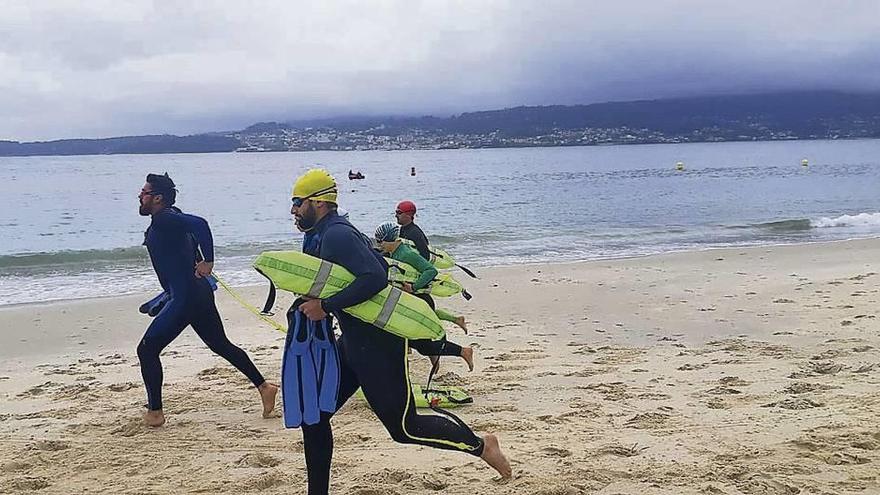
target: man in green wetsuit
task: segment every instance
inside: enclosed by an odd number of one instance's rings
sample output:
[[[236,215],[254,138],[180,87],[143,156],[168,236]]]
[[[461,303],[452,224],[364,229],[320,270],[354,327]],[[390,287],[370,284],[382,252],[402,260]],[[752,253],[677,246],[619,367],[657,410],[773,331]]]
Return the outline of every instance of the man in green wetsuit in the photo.
[[[375,233],[375,239],[380,250],[394,260],[410,265],[419,273],[419,277],[411,283],[404,282],[402,289],[407,292],[422,296],[418,292],[428,287],[432,280],[437,276],[438,272],[434,266],[424,258],[413,248],[403,243],[399,238],[399,227],[391,222],[385,222],[378,227]],[[410,340],[410,347],[429,357],[446,355],[463,357],[471,372],[473,369],[473,349],[469,347],[464,347],[444,339],[439,341],[421,340]],[[434,307],[432,299],[425,298],[440,320],[448,321],[454,323],[460,327],[467,333],[467,327],[464,317],[454,315],[442,309]],[[435,357],[431,363],[437,362]]]

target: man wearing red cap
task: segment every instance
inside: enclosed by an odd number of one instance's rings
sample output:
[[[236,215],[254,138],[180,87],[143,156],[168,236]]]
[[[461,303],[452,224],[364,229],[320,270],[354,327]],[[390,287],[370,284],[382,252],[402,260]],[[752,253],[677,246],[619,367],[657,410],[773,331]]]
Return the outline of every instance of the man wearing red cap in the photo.
[[[405,200],[398,203],[395,213],[397,222],[400,226],[399,237],[412,241],[421,256],[430,261],[430,255],[427,238],[419,226],[414,223],[414,217],[416,214],[416,205],[411,201]]]

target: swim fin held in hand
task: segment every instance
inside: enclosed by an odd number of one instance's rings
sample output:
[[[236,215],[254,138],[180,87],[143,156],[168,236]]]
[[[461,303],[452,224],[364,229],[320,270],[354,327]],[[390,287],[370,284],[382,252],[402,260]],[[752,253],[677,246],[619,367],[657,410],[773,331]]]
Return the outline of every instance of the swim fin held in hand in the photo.
[[[320,412],[336,412],[337,399],[340,380],[339,365],[339,357],[334,332],[332,326],[332,316],[328,316],[322,320],[317,322],[309,320],[308,324],[314,326],[313,337],[311,344],[311,351],[316,367]]]
[[[154,317],[162,310],[170,298],[170,294],[167,292],[163,292],[152,299],[143,304],[139,308],[139,312]]]
[[[282,392],[285,427],[296,428],[304,424],[311,425],[320,422],[320,412],[335,412],[340,378],[338,350],[332,328],[332,316],[316,322],[310,320],[298,309],[303,299],[298,299],[287,313],[289,325],[282,366]]]

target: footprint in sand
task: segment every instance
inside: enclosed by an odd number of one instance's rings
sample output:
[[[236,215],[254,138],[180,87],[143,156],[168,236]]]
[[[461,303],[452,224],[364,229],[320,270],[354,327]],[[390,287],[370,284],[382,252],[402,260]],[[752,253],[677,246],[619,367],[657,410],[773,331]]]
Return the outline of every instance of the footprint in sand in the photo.
[[[240,458],[235,464],[236,467],[249,468],[269,468],[278,466],[283,461],[268,454],[256,452],[258,453],[249,453]]]
[[[822,384],[806,382],[796,382],[791,384],[790,384],[782,390],[782,393],[795,395],[820,391],[824,391],[841,387],[838,387]]]
[[[20,393],[15,397],[20,398],[27,398],[40,396],[46,393],[48,390],[59,387],[62,384],[54,382],[48,381],[41,384],[35,386],[21,393]]]
[[[820,407],[825,405],[807,398],[796,397],[792,397],[780,401],[767,404],[760,406],[765,408],[775,407],[792,410],[802,410]]]
[[[802,371],[793,373],[789,375],[789,378],[803,378],[824,375],[834,375],[848,368],[844,365],[830,361],[826,362],[821,362],[811,361],[807,363],[801,364]]]
[[[42,451],[59,451],[68,449],[70,446],[67,442],[55,440],[42,440],[35,443],[32,447],[32,449]]]
[[[197,373],[197,377],[202,380],[212,381],[215,380],[221,380],[235,377],[238,373],[234,368],[220,367],[218,366],[204,369]]]
[[[753,494],[780,495],[795,495],[801,493],[801,489],[775,480],[767,475],[757,474],[746,478],[738,478],[734,480],[738,489],[744,493]]]
[[[750,382],[743,380],[736,376],[728,376],[726,377],[722,377],[717,381],[722,385],[732,387],[738,387],[747,386],[751,384]]]
[[[853,370],[853,373],[867,373],[873,371],[876,366],[876,363],[871,363],[869,364],[862,365],[857,368],[858,369]]]
[[[870,463],[871,459],[854,454],[842,452],[835,452],[830,455],[824,457],[822,460],[829,465],[842,465],[865,464]]]
[[[0,465],[0,472],[5,473],[28,472],[35,466],[27,462],[18,460],[13,460]]]
[[[596,450],[596,453],[600,455],[612,455],[620,457],[632,457],[637,456],[649,448],[647,446],[639,447],[637,443],[627,447],[615,444],[604,446]]]
[[[440,479],[435,475],[430,475],[426,474],[421,480],[423,488],[434,491],[438,491],[446,489],[449,485],[447,482]]]
[[[625,422],[625,426],[638,429],[646,429],[661,428],[665,426],[671,418],[671,416],[667,414],[651,412],[637,414]]]
[[[351,492],[350,491],[351,495],[398,495],[398,492],[395,491],[388,488],[376,489],[378,488],[358,488]]]
[[[540,350],[514,350],[509,352],[500,354],[494,357],[499,361],[522,360],[531,360],[542,359],[549,356]]]
[[[871,451],[880,450],[880,432],[866,431],[847,431],[844,433],[836,433],[837,428],[831,427],[818,427],[809,432],[805,436],[791,442],[796,447],[807,450],[811,452],[820,452],[839,451],[851,447],[863,451]]]
[[[810,360],[817,361],[826,361],[831,359],[847,355],[849,354],[849,351],[841,349],[829,349],[824,351],[819,354],[810,357]]]
[[[368,474],[363,481],[369,481],[368,485],[387,484],[398,484],[409,480],[414,476],[410,473],[400,469],[395,469],[385,468],[380,471]]]
[[[13,490],[28,493],[37,490],[41,490],[47,488],[51,485],[47,478],[41,477],[26,476],[24,477],[12,480],[9,485]]]
[[[706,363],[694,364],[687,363],[677,368],[678,371],[692,371],[699,370],[707,368],[710,365]]]
[[[243,492],[262,491],[281,486],[289,483],[289,479],[283,472],[276,470],[271,470],[238,482],[239,489],[235,492]]]
[[[112,384],[107,387],[111,392],[123,392],[138,387],[138,385],[132,382],[125,382],[123,383],[118,383]]]
[[[72,384],[70,385],[66,385],[53,394],[53,399],[59,400],[72,399],[79,399],[85,396],[93,396],[89,393],[91,388],[84,384]]]
[[[704,392],[705,394],[716,395],[734,395],[741,394],[741,391],[730,387],[722,386],[717,387],[713,388]]]
[[[727,402],[720,398],[716,397],[717,398],[713,398],[706,402],[706,406],[711,409],[721,410],[728,409],[732,408],[733,406]]]
[[[607,369],[587,368],[581,370],[567,373],[563,376],[568,377],[589,377],[604,373],[611,371]]]
[[[552,457],[563,458],[571,456],[572,452],[568,449],[551,446],[549,446],[541,449],[541,453],[548,457]]]
[[[126,423],[110,431],[111,435],[116,435],[124,437],[132,437],[147,432],[148,427],[144,424],[142,419],[131,419]]]
[[[575,387],[578,389],[595,391],[602,395],[603,400],[612,401],[618,401],[632,398],[632,395],[628,393],[628,387],[622,382],[611,382],[609,383],[602,383],[585,385]]]

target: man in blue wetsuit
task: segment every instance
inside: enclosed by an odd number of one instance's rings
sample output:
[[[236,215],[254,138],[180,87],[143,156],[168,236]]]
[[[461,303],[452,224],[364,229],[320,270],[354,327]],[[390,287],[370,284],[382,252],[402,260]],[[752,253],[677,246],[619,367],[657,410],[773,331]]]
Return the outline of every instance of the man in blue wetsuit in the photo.
[[[166,175],[149,174],[139,196],[141,216],[151,216],[151,223],[145,234],[144,242],[161,285],[167,296],[165,304],[152,321],[137,348],[137,352],[147,393],[148,409],[144,416],[145,424],[156,427],[165,423],[161,397],[163,374],[159,354],[189,324],[212,351],[224,358],[249,378],[260,393],[264,417],[270,417],[274,408],[278,387],[266,381],[243,350],[231,343],[226,336],[214,299],[213,288],[209,280],[214,262],[213,241],[209,226],[203,218],[183,213],[174,206],[177,192],[173,181]]]
[[[464,452],[480,457],[504,477],[512,475],[509,462],[502,452],[497,437],[490,434],[478,438],[465,424],[437,415],[420,415],[416,413],[407,372],[407,340],[358,319],[341,310],[368,300],[387,286],[387,273],[380,254],[372,250],[367,239],[345,219],[337,213],[337,187],[334,179],[324,170],[312,169],[297,179],[293,191],[291,212],[295,218],[298,229],[306,233],[303,248],[304,253],[344,266],[356,279],[343,290],[325,299],[312,299],[301,304],[300,308],[309,319],[319,321],[331,313],[336,317],[342,332],[339,345],[340,381],[336,410],[360,387],[374,412],[395,441]],[[328,493],[333,442],[330,420],[333,414],[322,412],[320,423],[302,426],[309,495],[324,495]]]

